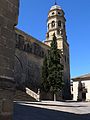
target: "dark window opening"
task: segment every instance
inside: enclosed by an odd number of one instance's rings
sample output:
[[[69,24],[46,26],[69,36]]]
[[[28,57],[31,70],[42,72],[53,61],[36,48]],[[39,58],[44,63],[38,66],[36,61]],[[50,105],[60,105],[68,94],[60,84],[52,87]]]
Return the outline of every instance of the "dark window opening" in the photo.
[[[60,35],[60,30],[57,30],[57,34]]]
[[[52,21],[52,22],[51,26],[54,27],[55,27],[55,21]]]
[[[54,15],[54,12],[52,12],[52,15]]]
[[[60,15],[60,12],[57,13]]]
[[[61,27],[61,21],[58,21],[58,26]]]

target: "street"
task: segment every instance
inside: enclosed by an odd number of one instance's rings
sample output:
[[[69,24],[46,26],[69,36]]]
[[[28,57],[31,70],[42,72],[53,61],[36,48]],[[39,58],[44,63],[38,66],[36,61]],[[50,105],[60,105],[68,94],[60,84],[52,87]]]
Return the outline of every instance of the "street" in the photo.
[[[88,102],[82,103],[84,102],[79,103],[75,102],[61,102],[63,103],[55,102],[57,103],[49,102],[40,102],[40,103],[38,102],[34,103],[36,102],[31,103],[33,102],[28,103],[30,102],[17,102],[15,103],[14,104],[14,111],[13,120],[90,120],[90,103]]]

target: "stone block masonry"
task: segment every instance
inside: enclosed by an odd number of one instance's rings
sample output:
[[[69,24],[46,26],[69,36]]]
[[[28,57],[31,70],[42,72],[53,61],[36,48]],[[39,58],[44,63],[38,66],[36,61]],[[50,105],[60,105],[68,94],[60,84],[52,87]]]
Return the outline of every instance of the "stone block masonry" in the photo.
[[[13,99],[14,83],[14,64],[15,48],[15,33],[14,26],[17,25],[18,21],[19,7],[19,0],[0,0],[0,120],[12,120],[13,103]]]

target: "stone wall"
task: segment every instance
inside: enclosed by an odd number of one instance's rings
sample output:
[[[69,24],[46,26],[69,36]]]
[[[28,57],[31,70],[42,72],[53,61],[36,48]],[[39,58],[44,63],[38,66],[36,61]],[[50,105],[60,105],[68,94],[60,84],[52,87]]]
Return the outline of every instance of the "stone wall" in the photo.
[[[14,62],[15,46],[15,33],[14,26],[17,25],[18,15],[19,0],[0,0],[0,120],[10,120],[12,119],[13,99],[14,82]]]
[[[37,101],[35,99],[30,96],[31,95],[25,94],[27,93],[20,90],[16,90],[14,97],[14,101],[27,101],[31,102],[32,100],[32,102]]]
[[[29,88],[37,93],[38,88],[40,88],[41,82],[41,70],[43,62],[43,58],[46,53],[47,55],[47,52],[49,48],[49,47],[44,44],[38,40],[27,34],[20,30],[16,29],[16,42],[15,59],[15,64],[14,69],[15,73],[14,76],[15,74],[16,87],[21,89],[24,90],[24,87],[28,87]]]

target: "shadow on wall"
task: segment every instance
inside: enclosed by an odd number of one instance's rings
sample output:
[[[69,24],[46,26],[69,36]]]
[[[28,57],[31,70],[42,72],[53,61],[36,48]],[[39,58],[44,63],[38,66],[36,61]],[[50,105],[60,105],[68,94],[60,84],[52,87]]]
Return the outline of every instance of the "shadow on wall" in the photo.
[[[17,104],[15,104],[14,107],[14,111],[13,120],[90,120],[90,114],[87,114],[79,115],[71,113],[58,111],[54,110],[52,110],[40,108],[28,106]]]

